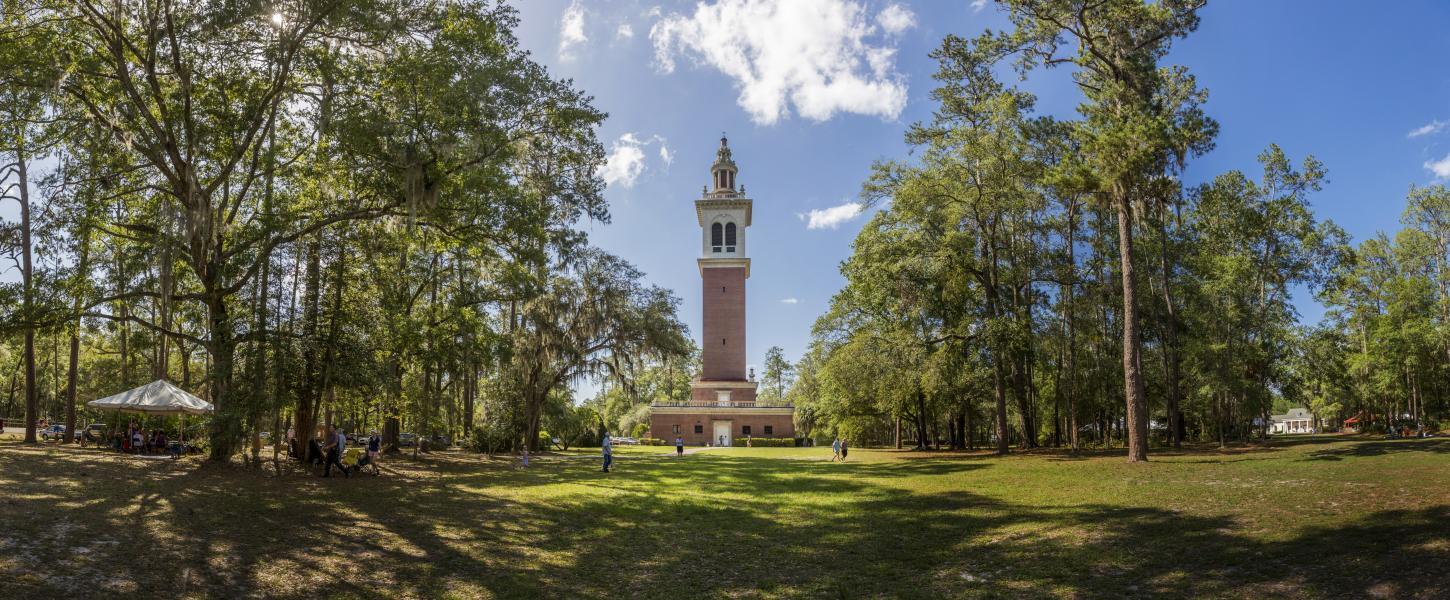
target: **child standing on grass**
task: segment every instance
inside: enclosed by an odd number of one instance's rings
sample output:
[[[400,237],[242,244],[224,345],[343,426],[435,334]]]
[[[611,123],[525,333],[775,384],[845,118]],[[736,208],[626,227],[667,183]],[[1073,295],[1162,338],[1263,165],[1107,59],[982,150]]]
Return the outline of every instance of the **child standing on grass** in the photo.
[[[602,446],[603,472],[608,472],[612,463],[612,445],[609,433],[607,432],[603,435]]]
[[[380,458],[381,437],[374,431],[368,440],[366,453],[374,475],[379,475],[378,461]]]
[[[683,456],[684,448],[684,442],[682,436],[677,436],[675,440],[675,444],[677,452],[677,456]]]

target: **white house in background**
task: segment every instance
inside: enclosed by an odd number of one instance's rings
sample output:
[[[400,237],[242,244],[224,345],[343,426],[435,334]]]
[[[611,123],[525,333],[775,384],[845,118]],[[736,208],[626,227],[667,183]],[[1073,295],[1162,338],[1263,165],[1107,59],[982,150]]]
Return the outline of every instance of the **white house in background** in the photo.
[[[1307,408],[1292,408],[1285,414],[1271,415],[1271,423],[1270,432],[1277,434],[1312,433],[1314,428],[1314,416]]]

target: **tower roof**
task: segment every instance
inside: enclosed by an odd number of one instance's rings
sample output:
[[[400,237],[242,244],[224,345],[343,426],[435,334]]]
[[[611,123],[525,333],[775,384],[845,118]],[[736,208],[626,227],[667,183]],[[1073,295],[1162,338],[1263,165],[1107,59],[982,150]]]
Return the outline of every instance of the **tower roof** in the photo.
[[[706,194],[717,197],[724,196],[734,196],[738,194],[736,190],[736,177],[738,170],[732,158],[732,152],[728,145],[728,138],[722,133],[716,158],[711,167],[711,177],[713,184],[713,191]]]
[[[717,156],[711,168],[712,172],[727,168],[731,170],[738,170],[732,158],[732,152],[728,145],[728,138],[722,133],[720,140],[720,146],[717,152]]]

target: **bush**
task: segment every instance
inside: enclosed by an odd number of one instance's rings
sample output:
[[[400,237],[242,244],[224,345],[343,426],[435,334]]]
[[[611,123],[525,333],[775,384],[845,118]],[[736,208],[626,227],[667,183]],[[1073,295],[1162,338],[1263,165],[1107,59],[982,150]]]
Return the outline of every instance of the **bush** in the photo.
[[[616,427],[609,430],[617,435],[638,438],[647,436],[651,418],[651,407],[647,404],[641,404],[620,417]]]
[[[601,445],[601,439],[595,431],[590,430],[581,432],[569,440],[569,447],[597,447]]]
[[[795,447],[797,444],[795,438],[751,438],[747,437],[742,440],[746,446],[753,447]]]
[[[492,454],[499,452],[513,451],[517,439],[511,430],[505,426],[480,420],[475,426],[470,436],[462,440],[462,446],[476,452]]]
[[[669,445],[669,443],[665,440],[657,438],[639,438],[639,443],[642,445],[656,446],[660,446]]]

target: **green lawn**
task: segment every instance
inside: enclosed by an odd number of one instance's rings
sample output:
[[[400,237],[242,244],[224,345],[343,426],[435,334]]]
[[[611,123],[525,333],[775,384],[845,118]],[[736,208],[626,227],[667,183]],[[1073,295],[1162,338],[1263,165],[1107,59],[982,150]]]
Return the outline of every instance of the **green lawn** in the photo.
[[[268,469],[125,457],[101,451],[0,443],[0,595],[14,597],[242,597],[662,597],[1327,597],[1442,598],[1450,596],[1450,439],[1380,441],[1361,438],[1303,437],[1260,448],[1155,453],[1149,465],[1127,465],[1119,454],[1042,453],[998,458],[983,455],[853,450],[848,464],[829,463],[829,449],[711,449],[680,458],[634,448],[620,452],[615,473],[599,473],[596,450],[535,458],[528,471],[507,460],[453,452],[389,462],[382,478],[316,479],[297,469],[280,478]]]

